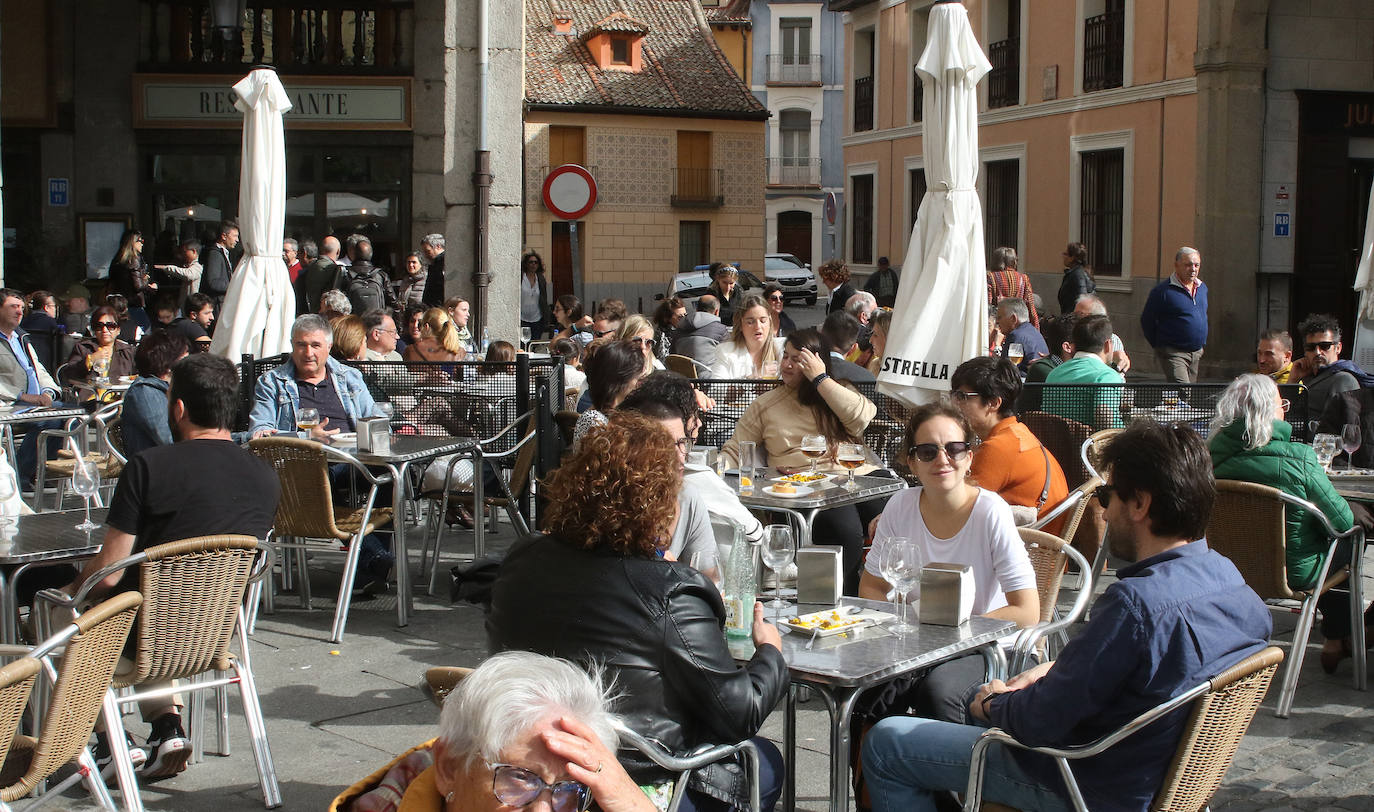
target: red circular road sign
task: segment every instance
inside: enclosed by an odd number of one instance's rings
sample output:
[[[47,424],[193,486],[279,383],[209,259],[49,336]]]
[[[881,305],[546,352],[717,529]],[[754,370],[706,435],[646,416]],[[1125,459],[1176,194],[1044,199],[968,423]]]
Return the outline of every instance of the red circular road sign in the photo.
[[[543,183],[542,196],[546,207],[559,218],[565,220],[578,220],[590,212],[595,205],[598,192],[596,182],[590,172],[582,166],[574,164],[564,164],[551,171]]]

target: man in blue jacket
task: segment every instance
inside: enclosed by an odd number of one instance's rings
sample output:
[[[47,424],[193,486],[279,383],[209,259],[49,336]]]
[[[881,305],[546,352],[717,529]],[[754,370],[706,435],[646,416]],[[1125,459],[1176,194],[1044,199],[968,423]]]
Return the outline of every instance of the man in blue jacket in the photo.
[[[1196,249],[1186,246],[1179,249],[1174,260],[1174,273],[1151,291],[1141,315],[1141,326],[1147,342],[1154,348],[1164,374],[1169,382],[1190,383],[1197,381],[1199,364],[1208,335],[1207,306],[1207,287],[1200,279],[1200,255]]]

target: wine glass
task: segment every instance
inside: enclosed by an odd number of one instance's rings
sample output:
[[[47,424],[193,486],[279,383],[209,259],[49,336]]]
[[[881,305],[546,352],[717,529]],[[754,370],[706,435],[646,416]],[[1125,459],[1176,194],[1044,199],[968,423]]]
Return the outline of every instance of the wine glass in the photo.
[[[858,486],[854,480],[854,470],[865,462],[864,448],[861,444],[847,443],[842,443],[837,446],[836,462],[849,471],[849,476],[844,486],[847,490],[854,491],[858,490]]]
[[[898,594],[899,622],[890,629],[899,636],[903,636],[917,627],[907,622],[907,595],[919,581],[924,557],[920,546],[907,537],[890,537],[884,546],[879,559],[880,572]]]
[[[522,346],[527,347],[532,339],[532,333],[531,328],[522,325],[521,330],[521,338]]]
[[[740,442],[739,450],[738,471],[739,493],[745,495],[752,494],[754,489],[753,481],[756,463],[756,443],[748,441]]]
[[[92,521],[90,515],[90,502],[97,492],[100,482],[99,470],[95,461],[84,457],[76,457],[71,482],[73,490],[85,499],[85,521],[75,526],[77,530],[92,531],[102,526]]]
[[[1320,424],[1320,420],[1314,419],[1306,422],[1307,433],[1306,437],[1309,443],[1315,443],[1315,439],[1317,435]]]
[[[791,527],[787,525],[769,525],[765,530],[763,543],[761,547],[763,562],[775,575],[775,595],[773,600],[765,605],[775,609],[775,621],[779,619],[781,610],[790,606],[788,602],[783,601],[780,596],[782,573],[795,555],[793,536]]]
[[[801,451],[810,461],[810,473],[815,474],[818,460],[828,451],[826,437],[819,434],[808,434],[803,437],[801,445]]]
[[[765,361],[762,367],[762,379],[773,380],[778,379],[779,365],[777,361]]]
[[[4,536],[9,527],[14,524],[14,520],[11,516],[10,502],[17,492],[13,474],[10,470],[0,471],[0,537]]]
[[[1361,447],[1361,433],[1359,425],[1355,423],[1350,423],[1343,426],[1341,437],[1341,447],[1347,454],[1347,470],[1353,470],[1353,452]]]
[[[711,550],[698,550],[692,554],[689,563],[691,567],[707,577],[719,592],[723,593],[723,581],[716,553]]]
[[[304,408],[299,410],[296,421],[297,427],[302,433],[302,439],[311,439],[313,429],[319,426],[321,419],[318,409],[312,408]]]
[[[1018,343],[1012,343],[1008,345],[1007,358],[1015,365],[1019,366],[1024,357],[1024,349],[1022,344]]]
[[[1323,469],[1330,473],[1330,467],[1338,447],[1338,439],[1334,434],[1318,433],[1313,440],[1313,449]]]

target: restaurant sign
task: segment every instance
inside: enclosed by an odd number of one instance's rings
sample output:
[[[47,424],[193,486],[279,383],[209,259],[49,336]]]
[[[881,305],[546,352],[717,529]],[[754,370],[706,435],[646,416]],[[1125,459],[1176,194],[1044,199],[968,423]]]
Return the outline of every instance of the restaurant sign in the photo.
[[[283,117],[286,128],[327,130],[410,130],[412,106],[411,81],[410,77],[349,77],[281,76],[282,83],[293,106]],[[235,95],[231,86],[242,77],[234,76],[138,74],[133,77],[134,125],[140,128],[208,128],[237,129],[242,126],[242,114],[234,107]]]

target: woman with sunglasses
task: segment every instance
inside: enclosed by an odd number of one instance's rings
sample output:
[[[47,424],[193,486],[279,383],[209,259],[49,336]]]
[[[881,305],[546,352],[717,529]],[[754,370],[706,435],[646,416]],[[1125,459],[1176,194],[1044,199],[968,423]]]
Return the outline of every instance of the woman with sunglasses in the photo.
[[[781,753],[757,731],[788,690],[788,674],[777,629],[764,620],[761,604],[741,608],[753,618],[754,653],[744,664],[736,661],[723,634],[726,612],[719,591],[706,577],[685,563],[662,558],[677,525],[683,462],[673,436],[656,419],[619,411],[606,426],[593,429],[546,480],[544,533],[516,541],[504,559],[495,582],[486,626],[492,651],[524,649],[583,663],[604,663],[622,693],[617,708],[632,729],[678,754],[707,743],[734,743],[750,737],[760,753],[762,809],[770,810],[781,791]],[[716,810],[745,805],[748,787],[736,763],[716,763],[694,774],[681,809]],[[621,751],[622,762],[636,781],[660,791],[674,777],[637,753]]]
[[[105,367],[104,376],[114,381],[124,376],[132,376],[136,371],[135,348],[119,338],[121,326],[114,307],[103,305],[92,310],[91,325],[92,337],[80,340],[73,348],[66,363],[59,370],[60,382],[67,386],[78,381],[89,381],[101,376],[99,367]],[[95,399],[94,390],[89,390],[85,400]]]
[[[894,537],[908,538],[922,548],[924,562],[966,564],[974,571],[974,614],[1015,621],[1022,628],[1036,624],[1040,615],[1035,575],[1007,503],[994,492],[977,487],[969,481],[974,431],[960,411],[946,404],[929,404],[913,411],[903,435],[911,467],[922,485],[897,493],[888,503],[879,520],[859,588],[859,596],[884,601],[890,587],[878,570],[879,551]],[[946,662],[882,697],[886,702],[870,703],[864,714],[871,718],[904,713],[911,709],[919,716],[967,724],[967,706],[977,688],[986,682],[981,654]]]
[[[135,230],[126,230],[121,239],[120,245],[109,265],[109,293],[122,295],[127,299],[131,319],[146,331],[151,330],[151,322],[146,311],[145,293],[149,291],[156,292],[158,285],[151,280],[148,263],[142,254],[144,243],[141,233]]]
[[[1208,443],[1216,479],[1238,480],[1266,485],[1315,504],[1338,531],[1348,530],[1355,522],[1350,505],[1337,494],[1310,445],[1291,441],[1292,427],[1284,418],[1289,405],[1268,375],[1244,374],[1231,383],[1218,401]],[[1288,586],[1296,591],[1312,588],[1330,543],[1321,520],[1300,507],[1290,505],[1285,508],[1286,532],[1285,552]],[[1340,661],[1351,656],[1349,593],[1343,590],[1329,590],[1318,599],[1324,643],[1321,655],[1321,664],[1327,674],[1334,673]],[[1350,547],[1339,547],[1331,566],[1333,572],[1349,563]],[[1374,623],[1374,606],[1365,614],[1366,627]]]
[[[767,302],[775,323],[777,336],[783,338],[797,330],[795,323],[785,311],[785,297],[782,286],[778,283],[770,281],[765,284],[763,290],[763,296]]]
[[[663,364],[657,357],[655,351],[655,331],[653,323],[649,318],[639,314],[630,314],[616,330],[613,337],[617,341],[632,344],[642,352],[644,360],[643,374],[647,375],[656,369],[664,369]]]
[[[461,678],[444,701],[437,738],[411,749],[339,795],[330,806],[330,812],[383,809],[482,812],[527,808],[543,798],[551,812],[586,812],[594,802],[603,812],[654,812],[655,807],[615,759],[618,740],[610,707],[614,688],[598,673],[587,674],[568,662],[527,652],[509,652],[495,655]]]

